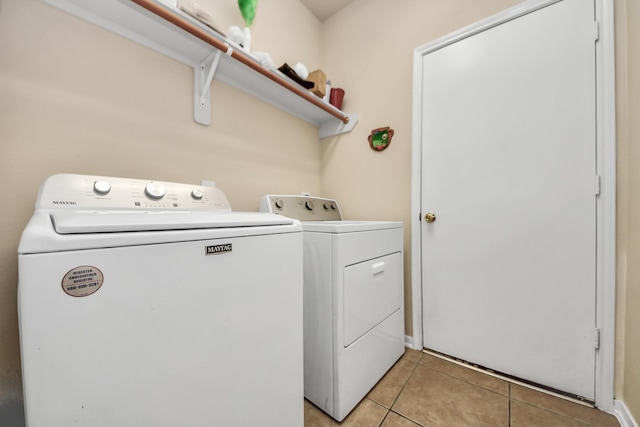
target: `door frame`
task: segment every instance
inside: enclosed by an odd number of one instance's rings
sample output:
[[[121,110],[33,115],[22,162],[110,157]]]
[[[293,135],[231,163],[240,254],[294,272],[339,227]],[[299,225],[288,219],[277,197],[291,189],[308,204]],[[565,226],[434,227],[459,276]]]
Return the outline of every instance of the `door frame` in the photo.
[[[600,193],[596,200],[596,272],[596,326],[600,331],[600,342],[595,359],[595,404],[599,409],[609,412],[614,410],[615,323],[616,251],[616,141],[615,88],[614,23],[614,0],[594,0],[597,25],[594,29],[594,36],[598,33],[598,40],[595,44],[596,54],[596,128],[597,172],[600,177]],[[422,108],[422,92],[423,56],[438,49],[524,15],[564,0],[530,0],[414,49],[413,60],[413,73],[412,136],[411,245],[412,315],[413,336],[408,337],[408,345],[415,349],[423,349],[422,282],[421,208]]]

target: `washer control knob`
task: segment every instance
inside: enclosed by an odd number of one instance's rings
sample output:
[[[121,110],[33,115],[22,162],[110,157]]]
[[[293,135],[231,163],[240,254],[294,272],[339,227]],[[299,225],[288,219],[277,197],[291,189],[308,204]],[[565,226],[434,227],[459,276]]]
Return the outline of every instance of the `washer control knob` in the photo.
[[[311,210],[315,209],[314,208],[314,205],[312,201],[306,201],[305,204],[306,209]]]
[[[146,185],[145,190],[145,194],[150,198],[156,200],[162,199],[166,193],[165,187],[161,184],[153,182],[151,182]]]
[[[327,202],[323,204],[323,206],[325,210],[329,210],[331,208],[331,204]]]
[[[331,202],[331,209],[333,210],[337,209],[337,206],[335,202]]]
[[[93,189],[96,194],[101,195],[105,195],[109,193],[111,189],[111,186],[109,182],[100,180],[101,181],[95,181],[93,185]]]
[[[284,205],[284,201],[279,199],[275,201],[275,205],[278,209],[282,209]]]
[[[191,197],[196,200],[201,200],[203,197],[204,193],[200,191],[197,189],[193,189],[191,193]]]

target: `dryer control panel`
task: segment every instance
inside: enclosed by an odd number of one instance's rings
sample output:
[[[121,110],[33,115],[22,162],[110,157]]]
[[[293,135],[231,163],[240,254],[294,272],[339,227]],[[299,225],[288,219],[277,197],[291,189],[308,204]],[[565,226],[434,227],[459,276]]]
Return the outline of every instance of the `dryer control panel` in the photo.
[[[283,215],[284,216],[302,221],[339,221],[343,219],[338,205],[335,200],[323,198],[307,196],[285,195],[267,195],[262,197],[260,204],[260,211]]]
[[[58,174],[48,178],[40,189],[37,202],[36,209],[54,210],[83,210],[87,209],[102,210],[128,210],[199,211],[203,210],[232,211],[223,191],[215,187],[136,179],[69,174]]]

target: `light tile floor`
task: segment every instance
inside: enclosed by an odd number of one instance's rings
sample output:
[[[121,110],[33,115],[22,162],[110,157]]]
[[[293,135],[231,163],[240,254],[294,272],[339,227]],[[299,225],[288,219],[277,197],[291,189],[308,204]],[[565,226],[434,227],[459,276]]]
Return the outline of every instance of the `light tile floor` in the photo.
[[[615,417],[602,411],[552,396],[502,380],[419,351],[407,350],[404,355],[379,382],[342,423],[338,423],[306,400],[304,411],[305,427],[329,427],[333,426],[364,427],[502,427],[620,427]]]

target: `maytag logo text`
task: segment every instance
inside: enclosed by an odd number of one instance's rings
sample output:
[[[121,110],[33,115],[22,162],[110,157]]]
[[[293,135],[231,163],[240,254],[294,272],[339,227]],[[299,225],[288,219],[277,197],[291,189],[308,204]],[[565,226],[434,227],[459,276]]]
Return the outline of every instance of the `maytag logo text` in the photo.
[[[228,244],[214,245],[205,247],[205,254],[208,255],[213,255],[227,253],[232,251],[232,245],[233,244],[229,243]]]

